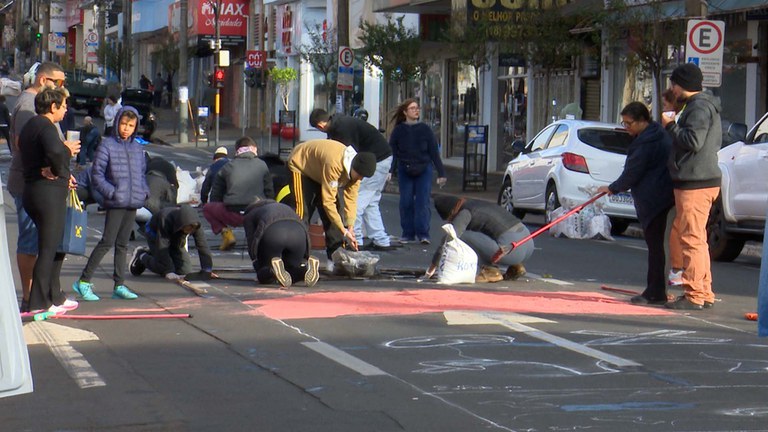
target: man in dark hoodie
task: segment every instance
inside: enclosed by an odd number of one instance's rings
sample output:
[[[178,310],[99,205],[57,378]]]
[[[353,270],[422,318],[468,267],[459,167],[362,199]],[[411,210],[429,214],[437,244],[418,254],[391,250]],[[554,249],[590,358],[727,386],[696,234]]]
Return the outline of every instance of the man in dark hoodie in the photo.
[[[191,258],[186,247],[189,235],[194,238],[200,262],[201,272],[206,276],[211,276],[213,262],[198,215],[196,210],[186,204],[178,206],[164,208],[154,215],[146,227],[148,247],[140,247],[135,250],[131,259],[130,270],[133,275],[139,276],[147,269],[170,280],[177,280],[192,272]]]
[[[203,208],[203,215],[210,225],[214,234],[222,233],[222,241],[219,249],[225,251],[235,246],[236,240],[231,227],[242,226],[243,220],[242,212],[257,198],[275,198],[273,181],[269,170],[265,162],[257,157],[258,149],[255,141],[248,137],[241,137],[235,144],[235,157],[222,167],[214,179],[212,184],[209,201]]]
[[[530,234],[529,230],[519,219],[500,207],[492,203],[478,200],[440,194],[434,196],[434,205],[442,219],[452,224],[458,237],[472,248],[477,254],[481,268],[476,280],[478,282],[496,282],[504,279],[513,280],[526,273],[522,263],[532,255],[534,248],[533,241],[527,242],[517,247],[500,259],[498,264],[509,266],[502,277],[500,270],[492,263],[492,257],[502,246],[507,247],[513,242],[521,240]],[[442,254],[444,241],[434,254],[430,274],[436,269]]]
[[[392,162],[392,150],[383,134],[367,121],[341,114],[329,115],[324,109],[314,109],[310,115],[310,124],[322,131],[326,132],[328,138],[352,147],[358,152],[370,152],[376,156],[376,170],[372,176],[361,180],[358,195],[357,211],[354,228],[355,234],[358,244],[363,245],[363,226],[367,236],[372,241],[371,248],[374,250],[385,251],[394,249],[390,242],[390,238],[383,223],[379,206],[384,187],[389,177],[389,172]]]
[[[719,195],[721,182],[721,172],[718,166],[717,153],[721,146],[722,134],[719,105],[710,94],[702,92],[702,71],[690,62],[675,68],[670,78],[671,88],[678,100],[684,103],[679,119],[675,122],[674,116],[664,113],[661,122],[674,140],[668,165],[674,188],[676,215],[670,237],[670,256],[673,267],[683,267],[682,283],[685,293],[674,301],[666,304],[667,308],[687,310],[699,310],[713,306],[714,300],[706,227],[711,207]]]
[[[630,301],[636,304],[665,304],[667,300],[666,288],[667,282],[665,271],[666,259],[664,249],[667,215],[674,204],[674,198],[671,178],[666,166],[671,146],[671,138],[659,123],[651,120],[648,108],[642,102],[632,102],[621,110],[622,123],[629,133],[635,137],[629,147],[623,171],[619,178],[608,186],[599,187],[597,191],[612,194],[630,190],[638,218],[643,228],[644,237],[648,250],[646,287],[642,294],[632,297]]]
[[[247,208],[244,224],[248,246],[248,252],[260,283],[265,284],[273,283],[276,279],[282,287],[289,287],[295,280],[304,280],[309,287],[314,286],[319,276],[319,260],[310,255],[310,241],[306,226],[291,207],[270,199],[258,199]]]

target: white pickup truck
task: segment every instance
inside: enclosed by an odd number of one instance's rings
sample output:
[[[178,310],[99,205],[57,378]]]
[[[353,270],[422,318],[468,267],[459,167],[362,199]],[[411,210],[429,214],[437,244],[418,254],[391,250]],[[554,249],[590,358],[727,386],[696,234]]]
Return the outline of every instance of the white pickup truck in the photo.
[[[726,146],[718,152],[719,166],[722,172],[722,187],[720,196],[712,208],[708,223],[708,240],[711,258],[718,261],[731,261],[738,257],[746,241],[751,240],[762,241],[766,215],[768,208],[768,113],[766,113],[751,130],[747,131],[747,126],[739,123],[732,124],[728,130],[729,137],[737,142]]]

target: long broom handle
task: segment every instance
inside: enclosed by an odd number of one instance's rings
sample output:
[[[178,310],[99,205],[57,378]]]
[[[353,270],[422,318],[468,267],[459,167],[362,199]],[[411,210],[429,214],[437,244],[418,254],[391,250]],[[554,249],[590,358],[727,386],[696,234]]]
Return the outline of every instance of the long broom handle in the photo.
[[[585,202],[579,205],[552,221],[520,240],[515,242],[512,242],[509,247],[500,247],[498,251],[493,256],[490,261],[494,264],[497,263],[501,258],[519,246],[529,241],[544,232],[548,230],[553,226],[561,222],[570,216],[580,211],[606,194],[605,191],[597,194]]]

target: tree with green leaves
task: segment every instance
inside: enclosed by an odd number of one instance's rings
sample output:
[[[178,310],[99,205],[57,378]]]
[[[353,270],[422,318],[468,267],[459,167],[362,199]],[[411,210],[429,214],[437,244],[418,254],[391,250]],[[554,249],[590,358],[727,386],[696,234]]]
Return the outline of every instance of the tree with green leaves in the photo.
[[[662,72],[669,67],[672,60],[669,53],[678,51],[685,42],[685,20],[669,20],[664,13],[662,2],[651,2],[638,6],[627,6],[624,1],[616,0],[611,0],[606,11],[601,14],[597,24],[606,39],[608,44],[614,47],[624,48],[628,55],[627,62],[629,70],[634,64],[642,71],[651,75],[653,82],[653,91],[654,111],[656,119],[661,114],[661,94],[665,88],[665,84],[662,79]],[[628,70],[629,75],[635,72]]]
[[[545,101],[550,101],[550,83],[552,75],[558,70],[573,68],[574,58],[580,55],[584,48],[584,41],[570,32],[580,21],[580,17],[574,13],[564,14],[559,2],[552,2],[548,8],[521,10],[522,18],[516,25],[516,31],[509,35],[514,37],[500,39],[500,50],[504,52],[516,52],[524,55],[529,66],[537,68],[543,73],[545,80]],[[544,108],[543,117],[538,115],[533,117],[548,119],[552,117],[551,104],[546,103]]]
[[[122,77],[122,72],[126,70],[130,70],[132,62],[132,52],[129,51],[129,48],[124,45],[120,44],[116,50],[114,46],[100,46],[97,50],[97,54],[98,58],[103,59],[105,68],[113,71],[117,73],[119,77]]]
[[[426,62],[420,58],[421,40],[417,31],[407,27],[403,24],[404,16],[394,18],[388,13],[384,24],[361,21],[360,26],[361,33],[358,38],[363,46],[357,52],[362,56],[366,66],[378,68],[386,81],[400,84],[402,98],[404,86],[409,80],[419,79],[422,73],[427,70],[428,66]]]
[[[332,27],[324,31],[321,24],[316,23],[312,25],[305,23],[309,42],[298,46],[296,50],[303,61],[310,64],[316,73],[322,77],[321,87],[326,97],[326,110],[330,111],[331,106],[333,102],[333,95],[336,83],[335,77],[338,66],[338,46],[336,42],[336,30]]]
[[[294,86],[295,81],[298,79],[298,73],[293,67],[286,67],[282,68],[278,67],[273,67],[269,72],[269,77],[276,85],[280,94],[281,100],[286,111],[289,111],[289,98]]]

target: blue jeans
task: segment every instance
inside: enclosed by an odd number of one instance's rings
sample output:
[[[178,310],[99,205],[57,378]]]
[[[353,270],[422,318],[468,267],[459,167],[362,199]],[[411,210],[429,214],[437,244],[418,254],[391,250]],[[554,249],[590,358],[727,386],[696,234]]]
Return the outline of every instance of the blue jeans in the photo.
[[[766,215],[766,224],[765,228],[763,246],[759,279],[758,296],[758,335],[763,337],[768,336],[768,248],[766,247],[766,243],[768,232],[768,215]]]
[[[411,176],[406,173],[404,167],[398,163],[398,178],[400,197],[400,203],[399,207],[403,239],[413,239],[418,240],[430,238],[430,223],[431,215],[430,200],[433,168],[431,164],[427,166],[424,172],[418,176]]]

